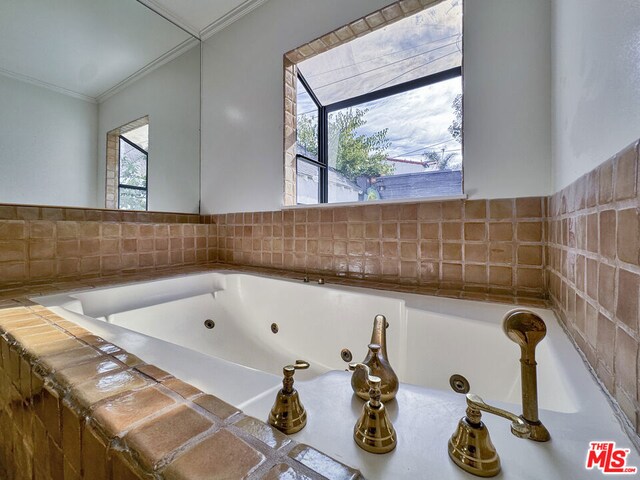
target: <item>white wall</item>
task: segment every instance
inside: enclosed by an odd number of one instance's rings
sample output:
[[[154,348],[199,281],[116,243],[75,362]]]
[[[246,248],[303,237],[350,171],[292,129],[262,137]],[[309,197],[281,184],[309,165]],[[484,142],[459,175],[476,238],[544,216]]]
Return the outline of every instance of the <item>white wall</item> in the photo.
[[[0,75],[0,203],[17,203],[88,207],[100,207],[95,190],[97,170],[97,105],[8,77]]]
[[[471,198],[491,198],[547,195],[552,193],[551,168],[551,51],[550,42],[551,0],[467,0],[464,4],[464,176],[465,193]]]
[[[197,213],[199,208],[200,148],[199,130],[200,120],[200,48],[197,46],[143,77],[125,89],[110,97],[99,105],[98,145],[99,159],[97,180],[101,199],[104,206],[106,146],[106,132],[149,114],[149,210],[191,213]]]
[[[203,213],[279,209],[282,204],[283,174],[283,53],[388,4],[391,0],[324,0],[271,0],[203,43],[202,163],[201,196]],[[550,0],[484,0],[465,2],[465,187],[471,197],[482,198],[536,195],[545,195],[551,192],[550,118],[551,114],[550,41]]]
[[[553,6],[553,155],[554,191],[560,190],[640,137],[640,2],[633,0],[557,0]]]

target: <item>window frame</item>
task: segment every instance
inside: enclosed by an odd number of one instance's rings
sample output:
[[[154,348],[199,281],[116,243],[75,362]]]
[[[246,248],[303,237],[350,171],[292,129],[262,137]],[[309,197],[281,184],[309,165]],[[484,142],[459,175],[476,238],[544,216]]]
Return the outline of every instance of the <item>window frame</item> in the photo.
[[[149,172],[149,158],[148,151],[146,151],[139,146],[129,140],[121,134],[118,137],[120,142],[123,141],[140,152],[145,155],[146,159],[145,166],[145,186],[143,187],[121,183],[121,170],[122,152],[120,148],[118,148],[118,178],[117,201],[117,207],[119,211],[121,209],[120,198],[121,189],[124,188],[133,190],[144,191],[145,193],[145,206],[144,211],[148,211],[148,200],[149,178],[148,174]]]
[[[320,170],[318,204],[328,204],[329,192],[328,135],[328,120],[329,114],[336,111],[370,102],[438,83],[463,76],[462,65],[422,77],[336,102],[328,105],[322,105],[304,77],[300,69],[296,69],[297,79],[312,99],[318,108],[318,157],[317,161],[296,152],[296,160],[301,159],[318,166]],[[296,194],[296,205],[305,205],[297,203],[297,191]],[[407,197],[407,201],[413,200]]]

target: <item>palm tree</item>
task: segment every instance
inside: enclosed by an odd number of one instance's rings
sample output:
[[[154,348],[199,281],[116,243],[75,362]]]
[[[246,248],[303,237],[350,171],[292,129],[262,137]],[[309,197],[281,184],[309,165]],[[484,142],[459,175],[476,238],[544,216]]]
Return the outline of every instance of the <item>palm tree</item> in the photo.
[[[444,148],[441,152],[435,151],[429,151],[424,153],[423,155],[428,163],[436,163],[436,170],[444,170],[448,169],[450,161],[455,157],[455,153],[446,153]]]

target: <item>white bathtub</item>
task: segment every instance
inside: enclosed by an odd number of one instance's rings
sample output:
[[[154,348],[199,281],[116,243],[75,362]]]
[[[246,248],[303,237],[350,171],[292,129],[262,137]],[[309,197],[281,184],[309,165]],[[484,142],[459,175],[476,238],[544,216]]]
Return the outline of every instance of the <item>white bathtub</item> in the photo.
[[[214,272],[45,297],[35,300],[150,362],[242,408],[246,413],[265,419],[279,383],[283,366],[301,358],[311,363],[311,369],[296,373],[296,383],[309,413],[309,425],[294,438],[312,445],[341,460],[361,469],[367,478],[417,478],[415,473],[430,471],[438,478],[469,478],[452,465],[446,455],[446,441],[464,410],[464,397],[450,393],[448,378],[455,372],[469,379],[472,391],[492,403],[520,413],[519,348],[502,333],[500,322],[510,306],[284,280],[230,272]],[[582,468],[589,441],[600,435],[630,446],[605,399],[558,324],[552,312],[542,309],[533,309],[547,322],[548,336],[537,348],[540,414],[552,433],[553,441],[545,445],[511,438],[508,426],[500,419],[491,431],[494,442],[503,437],[508,456],[499,447],[507,475],[510,460],[516,466],[537,451],[567,456],[550,463],[541,458],[541,470],[531,471],[512,468],[508,478],[584,478],[593,475]],[[362,402],[352,400],[348,376],[339,352],[348,347],[356,361],[365,358],[375,314],[385,314],[390,325],[387,332],[389,358],[403,385],[397,401],[389,405],[401,442],[421,430],[435,434],[410,442],[423,451],[431,445],[438,450],[438,460],[400,445],[391,455],[377,456],[358,450],[349,435]],[[313,424],[317,418],[327,418],[318,412],[329,408],[348,421],[339,423],[346,433],[336,438],[336,425]],[[570,430],[578,418],[590,419],[593,430]],[[212,330],[203,325],[208,318],[216,323]],[[425,410],[423,406],[436,403],[438,408]],[[272,333],[271,324],[278,324],[278,334]],[[486,423],[492,426],[496,419],[486,418]]]

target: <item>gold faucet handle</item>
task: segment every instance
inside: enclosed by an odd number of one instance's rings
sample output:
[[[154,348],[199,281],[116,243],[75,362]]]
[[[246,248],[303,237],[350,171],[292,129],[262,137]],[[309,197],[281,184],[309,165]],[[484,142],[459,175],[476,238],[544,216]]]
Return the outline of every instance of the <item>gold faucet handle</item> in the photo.
[[[479,424],[481,419],[481,410],[507,419],[511,421],[511,430],[514,435],[520,438],[528,438],[531,432],[529,425],[521,418],[514,414],[505,410],[489,405],[478,395],[470,393],[466,395],[467,405],[467,418],[470,423],[475,424]]]
[[[381,383],[382,381],[380,377],[371,374],[371,370],[369,366],[365,364],[361,363],[350,363],[348,368],[352,371],[359,369],[363,370],[366,374],[367,382],[369,386],[369,392],[370,402],[371,406],[375,407],[379,407],[381,404],[380,400],[381,398]],[[380,346],[376,344],[370,344],[369,348],[375,347],[379,350]]]
[[[292,365],[288,365],[284,367],[283,368],[283,374],[286,376],[292,376],[295,372],[295,370],[301,369],[305,369],[309,368],[310,364],[304,360],[296,360],[296,363]]]
[[[310,364],[303,360],[296,360],[297,363],[283,367],[283,373],[284,377],[283,382],[283,392],[290,395],[293,391],[293,386],[294,382],[293,377],[296,370],[309,368]]]

